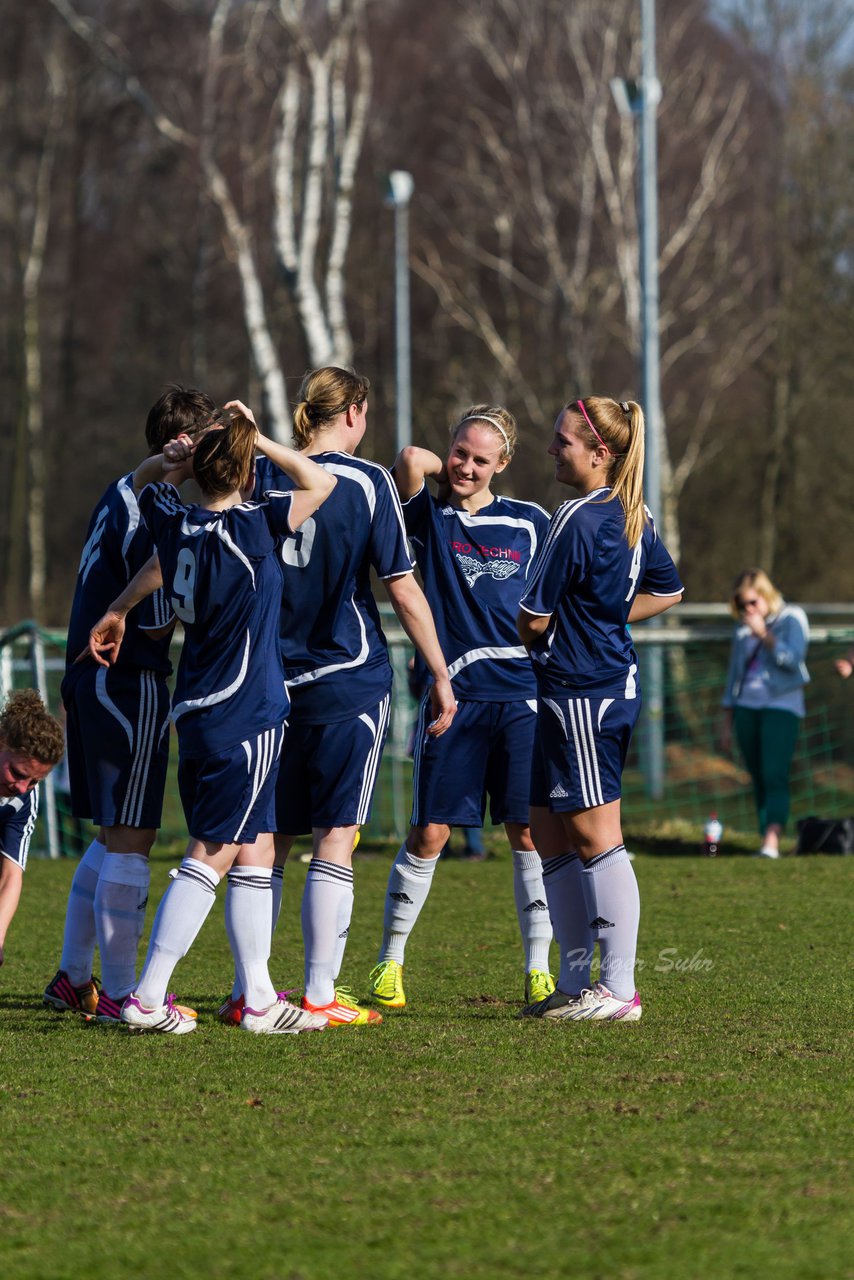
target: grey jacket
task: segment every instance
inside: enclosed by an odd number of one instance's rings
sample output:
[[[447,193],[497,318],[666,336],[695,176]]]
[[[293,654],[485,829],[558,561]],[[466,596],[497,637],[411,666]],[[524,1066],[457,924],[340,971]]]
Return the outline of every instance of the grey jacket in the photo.
[[[778,614],[767,618],[766,623],[776,639],[773,649],[763,644],[758,649],[757,656],[767,671],[769,679],[769,700],[790,692],[808,683],[810,679],[805,660],[809,639],[809,625],[805,612],[798,605],[784,605]],[[725,708],[735,704],[744,681],[747,667],[759,645],[759,640],[746,624],[740,624],[735,629],[725,692],[722,703]]]

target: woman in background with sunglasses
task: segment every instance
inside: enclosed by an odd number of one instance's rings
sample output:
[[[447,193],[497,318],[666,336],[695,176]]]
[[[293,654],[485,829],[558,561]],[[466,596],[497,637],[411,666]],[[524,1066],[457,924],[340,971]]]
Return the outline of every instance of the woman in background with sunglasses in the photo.
[[[761,842],[758,856],[773,859],[779,858],[779,839],[789,815],[789,781],[791,764],[804,711],[804,686],[810,679],[805,663],[809,637],[808,621],[801,607],[786,604],[777,588],[762,569],[743,570],[734,580],[729,608],[738,623],[734,635],[723,705],[724,713],[720,744],[725,751],[730,751],[733,728],[753,784]]]

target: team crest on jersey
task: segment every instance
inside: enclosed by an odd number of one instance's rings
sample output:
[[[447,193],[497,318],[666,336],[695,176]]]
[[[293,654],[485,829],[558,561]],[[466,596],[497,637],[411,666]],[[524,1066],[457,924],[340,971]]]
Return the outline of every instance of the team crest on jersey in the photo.
[[[462,569],[469,587],[473,588],[475,583],[481,575],[486,574],[497,580],[503,580],[515,574],[519,570],[519,565],[513,561],[500,559],[491,559],[484,561],[478,561],[469,556],[457,553],[457,559]]]

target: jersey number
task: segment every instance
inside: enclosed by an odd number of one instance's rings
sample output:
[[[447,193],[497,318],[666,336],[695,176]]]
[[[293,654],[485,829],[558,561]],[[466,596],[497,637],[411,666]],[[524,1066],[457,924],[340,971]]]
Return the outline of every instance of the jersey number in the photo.
[[[288,535],[281,545],[281,556],[284,563],[291,566],[301,568],[307,566],[310,559],[317,526],[312,518],[307,518],[296,532]]]
[[[178,556],[172,587],[174,593],[171,598],[172,607],[175,613],[183,622],[192,623],[196,620],[193,597],[196,577],[196,563],[193,553],[187,548],[182,548]]]
[[[624,601],[629,602],[636,592],[641,568],[642,544],[642,540],[639,540],[634,549],[632,559],[629,575],[629,589]]]

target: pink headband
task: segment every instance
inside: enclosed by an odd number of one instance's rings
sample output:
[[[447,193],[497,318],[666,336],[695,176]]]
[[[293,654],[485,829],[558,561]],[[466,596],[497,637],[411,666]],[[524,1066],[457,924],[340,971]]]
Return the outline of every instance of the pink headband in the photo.
[[[576,403],[587,423],[594,435],[603,447],[614,457],[619,456],[603,439],[593,424],[586,410],[582,400],[578,399]]]

